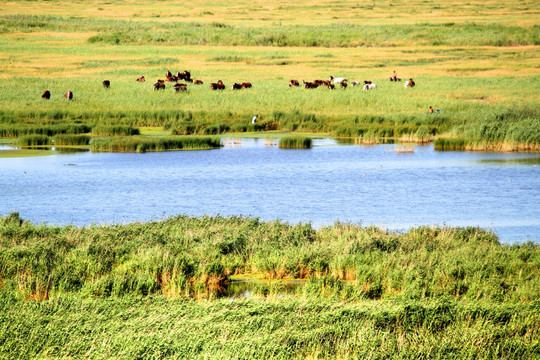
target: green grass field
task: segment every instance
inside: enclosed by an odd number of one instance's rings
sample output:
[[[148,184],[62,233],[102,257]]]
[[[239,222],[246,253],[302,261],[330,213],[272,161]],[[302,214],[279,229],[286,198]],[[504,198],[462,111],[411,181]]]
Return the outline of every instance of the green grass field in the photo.
[[[470,150],[538,150],[540,142],[538,99],[540,95],[539,76],[539,26],[533,22],[539,7],[533,0],[511,5],[495,1],[486,6],[460,2],[422,2],[366,1],[355,3],[312,3],[303,0],[287,6],[277,2],[266,2],[264,7],[242,3],[218,5],[203,1],[196,4],[177,4],[153,1],[61,3],[19,1],[7,3],[0,19],[0,84],[0,126],[12,126],[78,122],[90,125],[117,125],[162,127],[180,134],[214,134],[222,132],[298,131],[327,134],[338,137],[377,139],[392,138],[408,141],[432,141],[438,138],[460,138]],[[323,88],[310,90],[288,87],[289,80],[327,80],[330,75],[347,77],[348,82],[370,80],[378,84],[375,91],[362,91],[361,86],[330,90]],[[156,79],[164,79],[166,70],[174,72],[188,70],[205,84],[197,86],[189,84],[187,93],[175,93],[170,82],[164,91],[151,91]],[[417,86],[409,90],[388,80],[394,69],[403,80],[414,78]],[[251,81],[254,88],[235,91],[229,89],[233,82]],[[219,92],[210,91],[209,83],[223,80],[227,89]],[[65,101],[61,96],[70,89],[74,94],[74,101]],[[53,94],[48,102],[39,98],[46,88]],[[250,118],[259,113],[259,127],[251,127]],[[110,90],[101,86],[104,79],[111,80]],[[442,112],[428,115],[429,105]],[[135,79],[144,75],[148,82],[138,84]]]

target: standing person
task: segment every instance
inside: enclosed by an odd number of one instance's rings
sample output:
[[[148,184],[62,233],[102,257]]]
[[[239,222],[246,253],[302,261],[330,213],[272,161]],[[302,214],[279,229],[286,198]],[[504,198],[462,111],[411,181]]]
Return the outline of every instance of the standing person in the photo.
[[[430,114],[434,113],[434,108],[433,110],[432,106],[429,106],[429,112]]]
[[[255,124],[257,120],[258,116],[259,115],[254,115],[256,116],[253,116],[252,120],[252,124]]]

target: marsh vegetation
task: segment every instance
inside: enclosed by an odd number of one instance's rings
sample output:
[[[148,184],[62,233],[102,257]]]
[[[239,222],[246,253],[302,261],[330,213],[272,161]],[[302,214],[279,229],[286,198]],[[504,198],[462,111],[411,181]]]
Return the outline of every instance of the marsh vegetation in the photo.
[[[270,350],[275,358],[299,358],[315,354],[319,357],[355,357],[373,351],[372,346],[378,342],[377,354],[390,357],[471,356],[485,358],[535,357],[538,353],[538,275],[540,264],[540,249],[537,244],[501,245],[494,234],[475,228],[418,227],[402,233],[341,223],[315,230],[308,224],[291,225],[277,221],[263,222],[253,218],[227,217],[174,217],[159,221],[106,226],[96,225],[86,227],[33,225],[13,213],[0,219],[0,252],[1,270],[0,307],[7,326],[3,329],[1,353],[11,358],[29,358],[42,355],[98,358],[109,351],[126,358],[138,353],[145,357],[159,352],[162,357],[221,357],[235,350],[238,357],[264,358]],[[258,284],[249,300],[218,300],[216,286],[225,286],[233,274],[274,280]],[[305,279],[305,284],[292,293],[284,293],[281,279]],[[17,341],[23,328],[26,342]],[[164,327],[173,328],[172,332],[162,333]],[[99,345],[106,337],[107,345]]]

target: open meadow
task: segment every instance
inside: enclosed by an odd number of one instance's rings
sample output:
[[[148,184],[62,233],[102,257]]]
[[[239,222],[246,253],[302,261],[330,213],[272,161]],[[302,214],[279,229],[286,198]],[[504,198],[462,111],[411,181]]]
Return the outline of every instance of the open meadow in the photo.
[[[464,2],[419,1],[415,2],[378,1],[313,3],[301,1],[285,6],[279,2],[219,4],[202,1],[194,3],[154,2],[20,2],[3,3],[0,21],[0,135],[11,138],[14,133],[36,132],[45,125],[83,124],[91,128],[100,125],[121,125],[158,128],[170,135],[301,131],[357,139],[368,142],[395,139],[417,142],[438,140],[458,141],[458,149],[487,150],[538,150],[540,142],[538,100],[540,96],[539,75],[539,25],[534,23],[540,7],[533,1],[522,1],[516,4],[493,1],[488,4],[474,5]],[[153,91],[153,83],[164,78],[167,70],[173,73],[190,71],[192,79],[203,81],[202,85],[187,84],[187,91],[175,93],[172,82],[165,82],[165,90]],[[305,89],[301,81],[328,80],[331,75],[348,79],[348,87]],[[231,86],[235,83],[252,82],[253,88],[232,91]],[[224,90],[212,91],[209,85],[220,80],[226,85]],[[361,85],[367,80],[377,84],[376,90],[364,91]],[[415,88],[404,88],[404,82],[412,77]],[[73,101],[61,98],[68,91],[74,92]],[[299,80],[300,87],[288,87],[290,79]],[[51,92],[50,100],[40,99],[45,89]],[[402,82],[390,82],[394,70]],[[257,125],[250,122],[254,114],[260,115]],[[110,80],[110,89],[103,88],[103,80]],[[438,111],[429,115],[429,105]],[[144,84],[135,80],[145,76]]]
[[[434,144],[438,150],[540,151],[540,4],[537,0],[471,2],[466,0],[246,1],[77,0],[73,1],[11,0],[0,3],[0,144],[15,147],[0,151],[1,157],[51,155],[53,146],[88,148],[95,152],[138,152],[221,147],[219,135],[283,137],[282,147],[311,148],[311,135],[349,139],[359,144],[391,141]],[[113,225],[61,226],[32,224],[15,212],[0,217],[0,359],[108,358],[139,359],[495,359],[540,359],[540,250],[539,243],[501,244],[494,233],[474,227],[419,226],[403,232],[339,222],[317,229],[309,223],[290,224],[247,217],[177,216],[157,221]],[[175,92],[174,81],[166,81],[164,90],[153,90],[158,79],[165,79],[168,69],[174,75],[187,71],[202,85],[183,80],[188,90]],[[329,80],[330,76],[347,78],[347,86],[305,88],[302,81]],[[257,285],[249,291],[231,297],[226,290],[237,279],[251,279]],[[252,87],[232,91],[233,83],[251,82]],[[377,84],[374,90],[363,90],[364,80]],[[226,85],[224,90],[210,89],[219,79]],[[301,284],[292,291],[286,289],[287,280]],[[394,70],[402,81],[389,81]],[[408,79],[414,79],[415,87],[403,86]],[[298,80],[300,86],[289,86],[290,80]],[[70,90],[73,100],[62,98]],[[41,98],[47,89],[51,99]]]

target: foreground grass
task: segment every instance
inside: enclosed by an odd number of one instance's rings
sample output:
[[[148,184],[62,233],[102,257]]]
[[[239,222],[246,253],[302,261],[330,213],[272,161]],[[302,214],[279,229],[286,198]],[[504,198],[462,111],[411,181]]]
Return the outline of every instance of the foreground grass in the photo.
[[[416,228],[405,234],[386,232],[376,228],[340,224],[316,230],[305,224],[291,225],[275,222],[260,222],[256,219],[209,217],[193,218],[180,216],[156,222],[84,227],[36,225],[26,222],[15,213],[0,219],[0,349],[0,357],[8,359],[57,358],[202,358],[211,359],[392,358],[451,358],[492,359],[537,358],[540,354],[540,311],[538,280],[540,265],[540,248],[537,244],[501,245],[493,234],[474,228]],[[217,284],[226,285],[229,273],[255,274],[268,278],[307,278],[306,284],[291,294],[285,294],[278,281],[267,282],[256,288],[248,299],[216,299],[211,290]]]
[[[344,303],[320,299],[303,300],[286,298],[281,300],[257,299],[236,301],[222,300],[198,302],[160,298],[108,300],[59,299],[41,303],[23,303],[4,296],[0,298],[0,312],[3,324],[0,333],[0,354],[4,359],[63,358],[97,359],[113,357],[117,359],[149,358],[170,359],[184,358],[197,359],[301,359],[307,358],[336,359],[370,358],[377,359],[459,359],[496,359],[536,358],[540,353],[538,326],[540,309],[538,302],[516,306],[512,305],[483,303],[459,303],[447,298],[432,302],[373,302]]]

